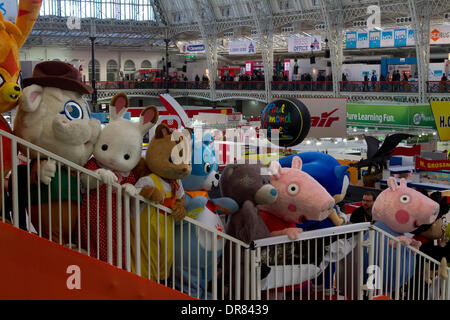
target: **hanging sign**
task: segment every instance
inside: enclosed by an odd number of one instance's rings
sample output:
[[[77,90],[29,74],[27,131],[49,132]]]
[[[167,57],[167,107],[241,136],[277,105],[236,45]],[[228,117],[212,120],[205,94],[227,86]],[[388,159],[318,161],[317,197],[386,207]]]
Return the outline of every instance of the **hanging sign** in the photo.
[[[263,110],[261,114],[261,129],[267,129],[267,136],[270,141],[284,147],[294,146],[300,144],[309,132],[311,124],[311,119],[309,111],[305,105],[297,99],[291,98],[280,98],[268,104]],[[278,130],[278,141],[274,141],[271,138],[271,130]]]
[[[181,46],[180,47],[180,53],[204,53],[205,51],[205,45],[203,44],[185,44]]]
[[[14,23],[17,15],[18,9],[18,1],[13,1],[10,0],[6,1],[0,1],[0,11],[2,14],[5,20]]]
[[[430,101],[431,108],[434,118],[439,137],[441,141],[450,140],[450,101]]]
[[[250,41],[230,41],[229,44],[229,54],[236,54],[234,55],[241,54],[255,54],[255,43],[256,42],[248,40]]]
[[[300,38],[293,37],[288,39],[288,52],[310,52],[311,50],[311,45],[313,45],[312,51],[318,51],[322,50],[321,43],[321,36],[319,35],[314,35],[310,37],[298,37]]]

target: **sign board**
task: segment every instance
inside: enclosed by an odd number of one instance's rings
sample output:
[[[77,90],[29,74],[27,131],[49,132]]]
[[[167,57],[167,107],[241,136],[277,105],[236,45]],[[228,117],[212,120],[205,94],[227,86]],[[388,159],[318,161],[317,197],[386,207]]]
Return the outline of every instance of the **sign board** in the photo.
[[[229,44],[229,54],[237,55],[246,54],[255,54],[256,51],[255,42],[250,40],[246,41],[241,41],[238,40],[234,41],[230,41]]]
[[[6,0],[2,0],[4,1],[0,1],[0,11],[2,14],[5,20],[14,23],[17,16],[18,8],[18,1]]]
[[[430,171],[437,171],[450,170],[450,160],[430,160],[419,157],[416,157],[416,162],[415,166],[417,170],[418,169]]]
[[[365,48],[395,47],[411,46],[415,46],[414,29],[398,28],[400,29],[386,30],[381,31],[377,30],[357,32],[346,32],[346,49]]]
[[[430,101],[431,108],[437,130],[441,141],[450,140],[450,101]]]
[[[438,26],[430,27],[430,45],[433,44],[449,44],[450,42],[450,25],[442,25]]]
[[[271,102],[262,110],[261,117],[261,129],[267,129],[267,138],[272,142],[284,147],[294,146],[300,144],[309,132],[311,124],[310,114],[308,108],[300,101],[294,98],[281,98]],[[278,141],[272,141],[271,136],[271,130],[278,130]]]
[[[180,53],[204,53],[205,51],[205,45],[203,44],[184,44],[180,46]]]
[[[307,136],[310,138],[343,137],[347,137],[347,121],[346,117],[347,111],[347,98],[297,98],[309,109],[311,116],[311,127]]]
[[[436,129],[434,119],[429,105],[417,105],[413,106],[403,105],[375,105],[353,104],[348,104],[347,109],[347,124],[351,126],[368,127],[372,127],[392,129],[393,127],[400,128],[404,127],[406,129],[412,127],[419,128]]]
[[[288,52],[311,52],[311,45],[313,45],[312,51],[318,51],[322,50],[321,43],[321,36],[319,35],[314,35],[310,37],[303,37],[295,38],[293,37],[288,39]]]

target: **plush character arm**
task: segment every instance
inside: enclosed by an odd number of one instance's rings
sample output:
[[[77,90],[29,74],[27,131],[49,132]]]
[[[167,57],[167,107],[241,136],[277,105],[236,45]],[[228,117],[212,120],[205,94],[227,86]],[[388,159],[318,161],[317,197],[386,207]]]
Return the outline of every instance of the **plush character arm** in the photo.
[[[165,198],[164,192],[163,192],[159,190],[155,187],[151,186],[145,186],[140,190],[139,195],[140,195],[149,200],[155,202],[159,204],[163,202]]]
[[[219,214],[231,214],[238,211],[239,207],[238,203],[234,200],[230,198],[226,197],[224,197],[220,198],[210,199],[210,201],[214,203],[215,207],[215,212]]]
[[[399,239],[402,244],[406,246],[411,246],[418,250],[420,247],[422,243],[421,242],[410,238],[405,236],[398,236],[397,239]],[[394,248],[396,248],[397,244],[397,242],[390,240],[389,243],[390,246]]]
[[[191,218],[196,219],[198,216],[204,209],[208,200],[205,197],[201,196],[193,197],[193,198],[188,195],[185,195],[185,203],[184,203],[186,210],[186,214]]]
[[[171,209],[172,209],[172,214],[175,220],[178,221],[182,220],[185,218],[186,214],[186,208],[184,205],[184,200],[185,202],[184,196],[181,198],[176,200],[174,204]]]
[[[328,217],[333,223],[335,226],[339,226],[343,224],[345,222],[344,218],[341,217],[337,214],[339,214],[339,210],[337,206],[336,205],[331,209],[329,211],[330,213]]]
[[[290,240],[294,240],[298,239],[299,235],[303,230],[302,228],[286,228],[284,229],[271,232],[271,236],[276,236],[287,235]]]

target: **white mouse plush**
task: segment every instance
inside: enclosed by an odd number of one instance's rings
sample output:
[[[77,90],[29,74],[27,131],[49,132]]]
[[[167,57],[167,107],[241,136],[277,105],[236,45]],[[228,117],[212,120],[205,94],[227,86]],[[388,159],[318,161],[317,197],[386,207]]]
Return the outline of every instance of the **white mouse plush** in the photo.
[[[99,252],[97,252],[97,182],[93,179],[89,179],[89,183],[86,175],[82,176],[83,185],[89,188],[89,213],[88,209],[87,196],[84,197],[81,213],[81,230],[82,246],[88,250],[90,255],[94,257],[98,255],[101,260],[107,261],[107,204],[106,200],[107,194],[107,185],[116,182],[131,188],[137,182],[132,170],[136,167],[141,157],[143,136],[158,122],[158,112],[156,107],[152,106],[146,108],[141,112],[139,123],[134,123],[123,118],[128,106],[128,97],[123,93],[119,93],[110,101],[110,123],[101,131],[94,147],[93,156],[84,167],[90,170],[94,170],[99,175],[102,182],[99,186]],[[113,187],[112,202],[112,230],[117,230],[116,191]],[[113,245],[114,263],[116,266],[117,242],[117,233],[113,231]]]

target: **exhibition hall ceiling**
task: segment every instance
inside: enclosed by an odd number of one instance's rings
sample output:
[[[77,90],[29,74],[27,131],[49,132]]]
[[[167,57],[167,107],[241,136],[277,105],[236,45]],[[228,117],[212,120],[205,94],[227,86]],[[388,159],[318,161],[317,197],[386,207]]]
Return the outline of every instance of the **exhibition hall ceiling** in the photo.
[[[261,35],[269,29],[273,34],[273,44],[274,52],[287,52],[288,38],[320,35],[322,42],[329,36],[329,30],[339,28],[342,32],[363,30],[370,15],[367,10],[370,5],[377,5],[380,9],[380,30],[403,27],[414,28],[411,4],[417,4],[417,8],[426,4],[430,11],[431,24],[445,24],[450,22],[443,14],[450,13],[450,0],[380,0],[374,1],[368,0],[118,0],[113,2],[97,0],[45,0],[43,4],[40,16],[26,44],[28,46],[63,45],[73,47],[88,47],[91,43],[89,37],[95,36],[95,42],[97,46],[137,48],[165,47],[164,38],[170,39],[173,49],[179,41],[189,43],[202,42],[206,39],[216,41],[218,52],[227,51],[229,41],[238,40],[251,40],[256,42],[257,51]],[[340,26],[327,25],[326,21],[331,24],[330,19],[339,22]]]

